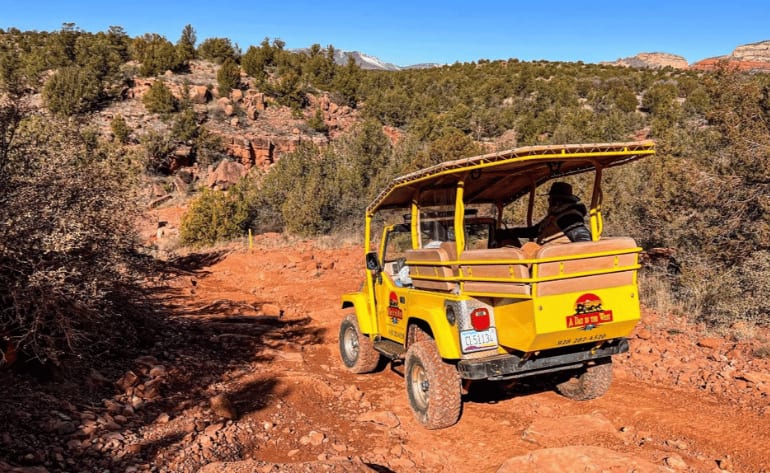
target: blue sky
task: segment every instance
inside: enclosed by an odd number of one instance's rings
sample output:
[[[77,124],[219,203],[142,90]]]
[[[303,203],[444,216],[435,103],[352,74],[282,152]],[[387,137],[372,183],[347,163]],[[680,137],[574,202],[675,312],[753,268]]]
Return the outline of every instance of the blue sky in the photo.
[[[199,42],[210,37],[228,37],[245,51],[249,45],[258,45],[264,37],[281,38],[288,48],[301,48],[316,43],[350,51],[357,50],[401,66],[427,62],[438,63],[468,62],[480,59],[504,59],[599,62],[610,61],[644,52],[666,52],[681,55],[690,63],[709,57],[729,54],[736,46],[770,39],[770,0],[679,2],[675,0],[651,0],[630,2],[562,0],[542,1],[445,0],[441,1],[398,0],[382,1],[328,0],[321,1],[257,0],[237,2],[140,0],[126,1],[0,0],[0,28],[16,27],[22,30],[52,31],[60,29],[63,22],[71,22],[89,32],[105,31],[110,26],[122,26],[131,37],[150,32],[159,33],[176,43],[184,26],[189,23],[195,28]]]

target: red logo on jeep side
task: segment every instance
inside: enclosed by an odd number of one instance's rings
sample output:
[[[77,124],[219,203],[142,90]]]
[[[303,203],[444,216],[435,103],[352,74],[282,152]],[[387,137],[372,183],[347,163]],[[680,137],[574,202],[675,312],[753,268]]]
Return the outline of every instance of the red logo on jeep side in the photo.
[[[587,330],[592,329],[603,323],[611,322],[613,318],[612,310],[604,310],[602,306],[602,300],[594,294],[587,293],[580,296],[575,303],[575,310],[574,314],[566,317],[566,322],[567,328],[578,328],[583,327]]]
[[[391,292],[389,296],[388,317],[392,323],[397,324],[403,317],[403,313],[399,306],[399,298],[395,292]]]

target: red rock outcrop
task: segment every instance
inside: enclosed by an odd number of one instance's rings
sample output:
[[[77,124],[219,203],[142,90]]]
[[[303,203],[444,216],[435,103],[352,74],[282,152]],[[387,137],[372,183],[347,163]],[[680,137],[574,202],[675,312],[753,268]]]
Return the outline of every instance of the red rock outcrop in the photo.
[[[707,58],[697,62],[691,65],[691,69],[708,71],[723,67],[734,70],[758,72],[770,72],[770,40],[739,46],[729,55]]]
[[[635,56],[627,58],[622,58],[610,63],[604,64],[616,65],[639,68],[650,68],[654,69],[666,67],[671,67],[677,69],[688,69],[688,63],[684,57],[672,54],[659,52],[651,53],[640,53]]]

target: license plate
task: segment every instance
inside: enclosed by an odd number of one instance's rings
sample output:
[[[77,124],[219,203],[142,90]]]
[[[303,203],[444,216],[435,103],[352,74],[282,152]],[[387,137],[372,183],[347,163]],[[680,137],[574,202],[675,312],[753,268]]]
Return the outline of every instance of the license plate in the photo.
[[[465,353],[493,348],[498,346],[496,330],[493,326],[488,329],[483,331],[470,330],[461,332],[460,335],[462,351]]]

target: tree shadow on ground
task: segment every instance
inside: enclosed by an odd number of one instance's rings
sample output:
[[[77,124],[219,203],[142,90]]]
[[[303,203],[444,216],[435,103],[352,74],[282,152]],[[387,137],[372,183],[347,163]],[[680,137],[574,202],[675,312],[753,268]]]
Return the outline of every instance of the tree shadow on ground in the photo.
[[[555,388],[554,381],[546,376],[535,376],[516,380],[496,381],[475,381],[470,386],[468,394],[463,397],[466,402],[484,404],[494,404],[502,401],[519,397],[524,397],[540,393],[553,391]]]
[[[82,367],[61,378],[42,382],[8,370],[0,375],[12,377],[8,382],[25,390],[0,398],[0,413],[4,417],[0,447],[0,465],[32,465],[46,463],[49,471],[124,471],[131,466],[164,467],[169,455],[180,452],[209,426],[226,420],[212,408],[212,396],[225,393],[240,416],[264,409],[272,400],[284,393],[277,392],[278,380],[270,375],[239,383],[233,392],[227,392],[228,382],[248,374],[255,364],[273,362],[285,346],[319,344],[323,338],[325,330],[312,326],[310,318],[292,319],[278,316],[257,316],[259,305],[275,302],[258,300],[251,305],[226,299],[201,303],[187,286],[175,287],[174,280],[180,276],[205,277],[208,267],[227,256],[226,250],[190,255],[170,261],[146,261],[146,281],[141,296],[131,303],[131,329],[135,334],[109,345],[109,350],[81,361]],[[215,451],[209,461],[238,459],[236,449],[218,456]],[[84,415],[93,416],[95,428],[89,432],[80,422]],[[145,432],[160,422],[164,426],[155,437],[146,437]],[[117,418],[126,418],[109,430],[102,425]],[[196,471],[201,465],[188,460],[184,470]]]

